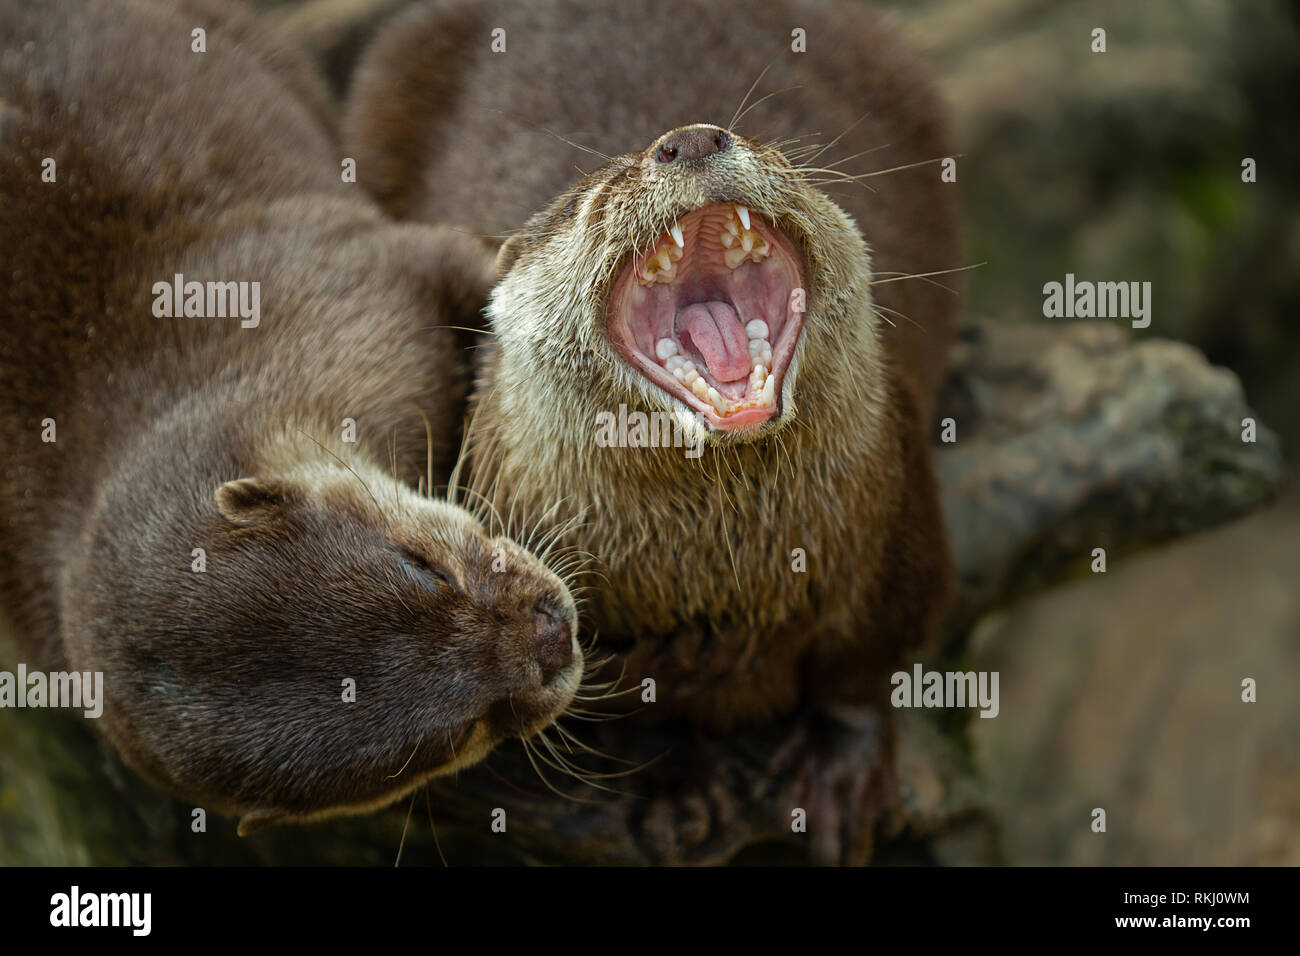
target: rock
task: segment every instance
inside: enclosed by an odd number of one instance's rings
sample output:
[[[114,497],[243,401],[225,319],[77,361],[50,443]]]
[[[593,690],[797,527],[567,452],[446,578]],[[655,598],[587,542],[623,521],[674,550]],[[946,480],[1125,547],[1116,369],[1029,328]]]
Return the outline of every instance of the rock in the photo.
[[[1286,475],[1279,443],[1273,432],[1258,424],[1255,443],[1243,442],[1243,420],[1254,417],[1234,374],[1210,365],[1192,346],[1160,339],[1131,340],[1114,323],[1088,322],[1059,325],[985,323],[969,326],[956,353],[940,417],[953,417],[958,439],[936,456],[946,518],[962,582],[957,625],[967,626],[989,608],[1091,564],[1093,548],[1104,548],[1108,560],[1140,547],[1208,528],[1252,511],[1270,499]]]
[[[1000,824],[1001,849],[1014,865],[1243,866],[1300,864],[1300,697],[1293,692],[1300,664],[1300,611],[1295,587],[1300,558],[1300,486],[1293,485],[1276,504],[1222,528],[1112,563],[1105,574],[1089,574],[983,619],[970,642],[973,667],[1001,672],[998,720],[971,720],[971,739],[987,784],[980,799]],[[1107,810],[1107,833],[1093,833],[1089,827],[1094,806]],[[1242,680],[1256,681],[1256,702],[1242,702]]]

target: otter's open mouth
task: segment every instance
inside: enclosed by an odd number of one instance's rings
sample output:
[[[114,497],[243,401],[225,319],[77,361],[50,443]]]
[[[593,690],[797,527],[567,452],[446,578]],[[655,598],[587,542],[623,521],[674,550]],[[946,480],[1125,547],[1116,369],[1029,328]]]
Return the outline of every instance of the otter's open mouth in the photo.
[[[651,381],[705,416],[716,430],[734,430],[755,427],[776,416],[783,379],[799,337],[805,300],[792,294],[801,287],[801,259],[787,235],[741,205],[711,203],[684,216],[645,253],[634,258],[618,277],[609,301],[608,317],[610,337],[625,359]]]

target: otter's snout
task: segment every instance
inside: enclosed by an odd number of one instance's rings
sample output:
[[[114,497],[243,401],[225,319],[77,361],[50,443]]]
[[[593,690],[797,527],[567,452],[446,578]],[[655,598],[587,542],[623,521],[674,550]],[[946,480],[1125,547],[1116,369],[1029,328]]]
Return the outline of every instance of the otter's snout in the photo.
[[[670,133],[660,142],[655,150],[655,159],[659,164],[679,163],[683,164],[701,160],[730,148],[731,140],[726,131],[718,127],[709,125],[696,125],[681,128]]]
[[[541,668],[543,684],[548,684],[573,662],[573,642],[572,638],[574,623],[571,613],[566,609],[557,611],[539,606],[535,609],[535,653]]]

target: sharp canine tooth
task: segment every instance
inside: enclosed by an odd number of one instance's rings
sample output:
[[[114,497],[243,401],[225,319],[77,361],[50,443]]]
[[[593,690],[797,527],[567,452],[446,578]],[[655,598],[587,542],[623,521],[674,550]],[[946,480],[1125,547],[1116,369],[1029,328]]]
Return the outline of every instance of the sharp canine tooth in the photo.
[[[716,410],[720,415],[724,412],[726,405],[720,393],[714,387],[709,387],[706,394]]]
[[[670,233],[674,242],[679,249],[684,247],[684,239],[680,225],[675,223],[671,228]]]
[[[775,384],[776,380],[774,376],[769,376],[764,385],[761,392],[760,399],[764,405],[773,405],[775,401]]]
[[[749,212],[745,206],[736,205],[735,210],[742,223],[745,230],[750,230],[751,226]]]
[[[768,339],[769,331],[767,324],[762,319],[752,319],[746,324],[745,329],[747,337],[751,340],[757,339],[764,340]]]

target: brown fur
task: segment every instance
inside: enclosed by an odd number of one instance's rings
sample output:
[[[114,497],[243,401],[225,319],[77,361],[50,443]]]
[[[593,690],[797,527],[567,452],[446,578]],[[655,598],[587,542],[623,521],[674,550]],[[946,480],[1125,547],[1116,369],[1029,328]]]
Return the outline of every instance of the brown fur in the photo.
[[[379,37],[363,60],[345,116],[345,140],[358,156],[362,180],[393,212],[500,234],[556,195],[503,249],[476,424],[478,479],[527,511],[560,498],[589,520],[577,539],[604,562],[608,579],[593,596],[588,621],[606,643],[625,648],[631,674],[659,677],[660,700],[711,725],[726,726],[788,711],[800,700],[878,700],[886,688],[884,667],[930,634],[949,590],[949,560],[929,460],[926,413],[941,375],[955,309],[952,293],[919,279],[870,286],[874,278],[957,267],[952,187],[940,183],[937,164],[828,188],[851,222],[769,143],[790,136],[841,140],[813,165],[874,148],[846,170],[886,168],[950,155],[938,104],[924,73],[891,30],[856,3],[668,3],[629,6],[559,0],[525,4],[419,3]],[[713,439],[699,462],[673,450],[593,448],[594,414],[625,402],[648,411],[668,407],[668,400],[620,361],[604,334],[603,302],[626,252],[653,239],[679,212],[720,198],[801,222],[800,245],[815,274],[797,381],[790,380],[780,422],[751,443]],[[640,177],[665,131],[694,122],[727,125],[750,83],[771,64],[750,102],[787,86],[736,124],[747,155],[704,176],[648,184]],[[594,160],[543,132],[543,127],[614,158],[570,189],[574,163]],[[806,28],[810,53],[790,53],[790,30]],[[488,48],[493,27],[507,29],[507,53]],[[806,549],[809,573],[791,573],[793,548]]]
[[[951,154],[939,105],[924,72],[892,29],[859,3],[664,0],[653,4],[608,4],[590,0],[470,3],[441,0],[399,14],[362,59],[345,113],[344,140],[358,158],[360,178],[393,213],[497,235],[517,228],[497,258],[501,276],[488,309],[492,329],[475,392],[473,480],[500,504],[528,512],[558,502],[588,522],[571,540],[599,557],[604,575],[589,596],[583,620],[635,682],[654,676],[658,701],[637,719],[671,713],[690,719],[689,752],[650,771],[648,810],[631,814],[642,844],[660,858],[683,861],[715,840],[697,824],[701,800],[715,822],[732,817],[713,775],[709,735],[800,711],[772,766],[775,818],[787,820],[792,805],[807,808],[815,860],[860,863],[870,854],[872,826],[895,806],[894,740],[887,700],[890,672],[932,636],[951,588],[951,565],[930,460],[928,423],[957,309],[951,276],[892,282],[897,276],[958,268],[954,198],[935,161]],[[595,416],[619,407],[686,415],[685,407],[629,367],[610,340],[605,311],[612,283],[633,254],[648,247],[679,215],[710,202],[738,202],[784,226],[808,269],[809,304],[800,345],[785,378],[777,417],[749,436],[697,429],[706,449],[697,461],[677,449],[597,448]],[[727,128],[733,145],[695,164],[659,166],[655,148],[676,130],[699,122]],[[791,137],[836,145],[789,159]],[[857,182],[839,175],[929,162]],[[731,122],[748,87],[770,66],[748,102],[755,108]],[[790,52],[791,30],[805,28],[809,53]],[[506,29],[507,52],[491,52],[491,30]],[[793,550],[806,553],[807,573],[792,570]],[[595,169],[572,187],[575,164]]]
[[[302,819],[381,806],[434,776],[474,762],[505,737],[531,734],[563,709],[577,684],[581,655],[551,679],[539,661],[536,643],[543,619],[566,622],[568,646],[575,634],[573,601],[560,579],[519,545],[491,537],[464,509],[417,494],[408,486],[445,480],[467,384],[454,334],[445,327],[474,320],[490,278],[490,259],[479,244],[449,231],[386,222],[355,187],[340,183],[338,151],[312,103],[310,70],[290,53],[257,43],[238,9],[208,21],[163,2],[67,0],[35,5],[0,1],[0,206],[0,252],[7,274],[0,306],[0,597],[33,667],[104,671],[107,700],[101,726],[131,765],[192,800],[244,816],[243,831],[276,819]],[[261,324],[245,330],[237,318],[154,318],[152,286],[177,274],[201,281],[261,281]],[[208,53],[190,53],[190,29],[208,26]],[[40,181],[42,158],[57,159],[57,183]],[[194,548],[206,550],[207,572],[191,571]],[[45,418],[57,423],[57,442],[40,441]],[[356,421],[356,444],[341,440],[344,418]],[[356,703],[341,702],[347,678],[356,681]]]

